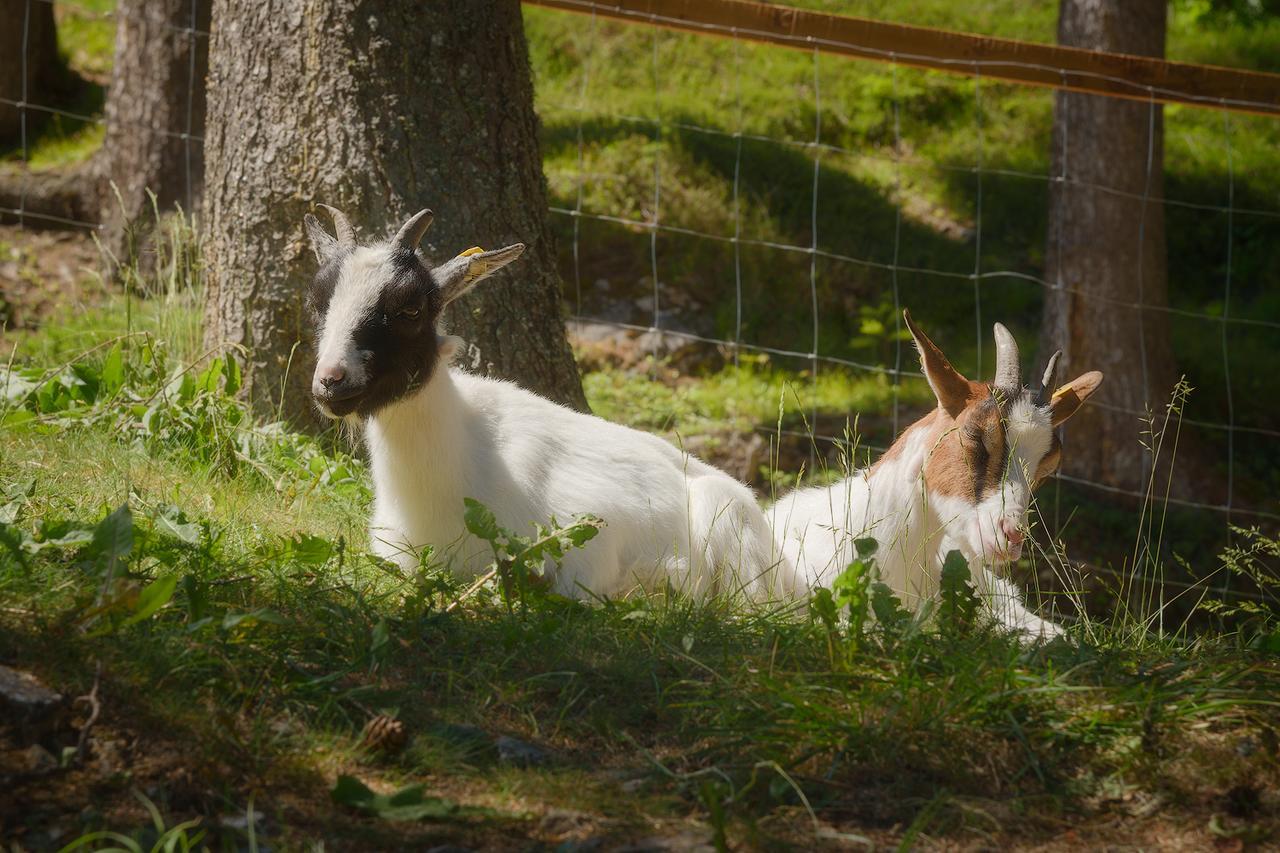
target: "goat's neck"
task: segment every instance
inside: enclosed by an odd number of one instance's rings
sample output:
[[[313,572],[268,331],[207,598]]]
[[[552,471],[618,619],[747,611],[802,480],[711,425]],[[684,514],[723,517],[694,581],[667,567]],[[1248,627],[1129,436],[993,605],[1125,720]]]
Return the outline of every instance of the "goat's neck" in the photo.
[[[876,463],[862,473],[866,481],[865,517],[861,521],[862,529],[874,531],[874,536],[881,544],[881,558],[902,560],[916,564],[930,563],[936,558],[940,529],[936,515],[931,509],[923,474],[925,463],[949,428],[949,421],[940,410],[935,409],[907,428]]]
[[[397,503],[409,502],[425,509],[434,505],[461,513],[461,490],[466,488],[465,476],[469,442],[467,426],[469,411],[459,387],[448,369],[442,365],[425,385],[414,394],[379,411],[366,423],[366,436],[379,504],[390,501]]]

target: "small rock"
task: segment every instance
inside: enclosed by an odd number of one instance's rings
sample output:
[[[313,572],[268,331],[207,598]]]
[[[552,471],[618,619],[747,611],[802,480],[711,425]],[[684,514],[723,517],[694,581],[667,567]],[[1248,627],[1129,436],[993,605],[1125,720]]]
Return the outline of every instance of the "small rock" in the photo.
[[[445,844],[432,847],[427,850],[427,853],[473,853],[472,849],[458,845],[450,844]]]
[[[256,829],[262,824],[264,814],[254,809],[239,813],[224,815],[217,818],[215,822],[218,826],[247,833],[251,820]]]
[[[57,769],[59,765],[57,759],[43,747],[38,744],[34,744],[21,752],[26,772],[34,774],[42,774]]]
[[[92,754],[101,774],[109,776],[126,770],[128,765],[124,747],[120,741],[115,739],[99,739],[95,738],[92,742]]]
[[[619,853],[714,853],[714,847],[708,843],[704,837],[690,833],[685,833],[680,835],[665,837],[652,837],[639,840],[631,844],[616,848]]]
[[[429,734],[438,739],[471,753],[476,753],[492,749],[492,737],[480,727],[462,724],[445,723],[434,726],[429,730]]]
[[[577,811],[560,809],[547,812],[540,820],[539,827],[542,832],[558,837],[566,835],[579,829],[585,824],[589,823],[591,819],[590,815]]]
[[[621,790],[627,793],[636,793],[646,786],[649,781],[647,777],[638,777],[623,781],[620,785]]]
[[[531,767],[544,765],[550,761],[551,755],[546,749],[508,736],[501,736],[496,740],[499,762],[513,767]]]
[[[34,732],[50,732],[60,727],[65,717],[66,704],[62,695],[46,687],[34,675],[0,665],[0,721]]]

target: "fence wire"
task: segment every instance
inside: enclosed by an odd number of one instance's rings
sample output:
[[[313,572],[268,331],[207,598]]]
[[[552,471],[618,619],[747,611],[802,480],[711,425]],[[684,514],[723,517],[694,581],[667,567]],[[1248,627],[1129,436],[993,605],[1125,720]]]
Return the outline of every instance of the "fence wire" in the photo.
[[[892,387],[891,427],[895,435],[903,425],[901,380],[921,376],[900,337],[905,275],[968,283],[972,287],[978,368],[981,376],[984,335],[983,284],[1005,279],[1048,290],[1064,291],[1138,313],[1139,323],[1147,311],[1218,324],[1226,392],[1226,421],[1184,418],[1183,423],[1226,433],[1226,501],[1222,503],[1169,499],[1172,504],[1240,517],[1280,521],[1280,514],[1241,505],[1236,501],[1238,434],[1280,441],[1280,430],[1238,423],[1230,363],[1232,328],[1280,329],[1280,321],[1232,314],[1234,232],[1241,216],[1280,221],[1280,210],[1236,205],[1236,179],[1230,117],[1223,111],[1222,132],[1228,176],[1225,205],[1162,197],[1163,206],[1226,216],[1226,265],[1221,314],[1147,303],[1140,288],[1136,302],[1085,291],[1064,283],[1060,270],[1046,270],[1044,278],[1023,270],[990,268],[984,262],[984,195],[988,178],[1013,178],[1129,199],[1142,204],[1138,259],[1141,282],[1147,206],[1152,185],[1157,97],[1177,93],[1210,108],[1249,107],[1251,101],[1209,97],[1140,85],[1108,75],[1071,71],[1073,76],[1092,76],[1145,93],[1149,107],[1146,183],[1141,194],[1077,178],[1070,173],[1064,132],[1061,170],[1051,175],[988,163],[984,71],[1011,62],[949,61],[956,72],[974,77],[975,163],[937,163],[918,155],[904,142],[899,71],[920,57],[856,46],[888,64],[891,74],[889,122],[893,140],[887,151],[853,150],[823,139],[823,75],[840,73],[854,58],[826,59],[821,48],[852,46],[810,36],[793,40],[812,55],[812,137],[803,139],[749,132],[743,95],[741,42],[752,31],[702,24],[704,36],[732,40],[733,130],[707,126],[663,111],[661,41],[677,37],[661,27],[678,22],[653,13],[626,13],[636,23],[652,29],[650,82],[657,115],[643,116],[599,109],[592,88],[599,31],[597,12],[620,13],[616,6],[593,0],[571,0],[590,20],[578,33],[588,42],[579,65],[580,78],[573,101],[548,105],[577,118],[575,138],[577,170],[572,206],[552,205],[551,215],[569,219],[572,244],[565,278],[573,286],[573,321],[653,334],[655,348],[661,334],[726,349],[736,363],[743,352],[804,361],[815,389],[821,369],[834,368],[884,375]],[[903,168],[925,168],[974,178],[973,260],[969,272],[903,264]],[[892,246],[888,261],[833,251],[819,244],[823,226],[819,201],[825,157],[877,161],[890,168],[893,199]],[[891,291],[895,331],[891,362],[883,363],[823,353],[820,262],[886,272]],[[718,234],[687,227],[663,218],[663,140],[678,132],[732,141],[732,234]],[[663,305],[671,302],[662,284],[662,235],[727,245],[732,254],[732,336],[724,338],[672,328],[664,322]],[[583,221],[619,225],[647,235],[652,304],[649,325],[592,315],[583,304]],[[744,225],[744,142],[801,153],[813,164],[808,242],[798,244],[747,235]],[[652,189],[642,216],[588,210],[584,204],[588,177],[584,120],[587,115],[645,129],[654,141]],[[811,337],[807,351],[744,340],[744,248],[782,252],[808,258],[808,282],[780,282],[809,297],[793,301],[794,311],[810,313]],[[176,25],[145,3],[124,8],[192,42],[184,126],[146,129],[185,141],[187,154],[187,202],[192,207],[192,149],[204,141],[194,132],[195,40],[211,36],[197,27],[198,0],[192,0],[188,25]],[[89,124],[106,125],[108,118],[32,101],[27,90],[28,37],[33,8],[55,0],[27,0],[23,26],[23,86],[19,99],[0,96],[0,103],[17,109],[20,117],[20,162],[30,162],[27,113],[40,112]],[[22,223],[29,219],[97,230],[103,224],[28,210],[23,195],[17,208],[0,207]],[[116,20],[122,12],[57,0],[61,14],[105,21]],[[1144,498],[1139,492],[1059,474],[1058,480],[1108,493]],[[840,438],[817,433],[817,394],[810,412],[813,440],[831,442]],[[1095,401],[1097,406],[1141,419],[1150,413]],[[1067,84],[1068,70],[1019,62],[1019,66],[1054,72]],[[1150,411],[1159,411],[1163,401],[1148,400]],[[1061,227],[1050,239],[1062,242]],[[1141,348],[1145,375],[1146,346]]]
[[[1144,316],[1148,311],[1219,324],[1228,414],[1225,422],[1184,416],[1182,423],[1226,434],[1226,501],[1221,503],[1171,498],[1170,504],[1234,516],[1278,521],[1280,514],[1238,504],[1235,498],[1237,433],[1280,440],[1280,430],[1236,423],[1230,365],[1230,329],[1235,326],[1280,330],[1280,320],[1231,315],[1231,245],[1237,216],[1280,219],[1280,210],[1237,207],[1228,115],[1222,111],[1228,178],[1226,205],[1160,196],[1164,206],[1227,216],[1227,267],[1221,314],[1147,302],[1142,284],[1148,211],[1155,177],[1157,97],[1170,94],[1188,95],[1209,107],[1248,106],[1246,100],[1196,98],[1194,94],[1131,84],[1144,93],[1147,105],[1146,170],[1141,194],[1079,178],[1070,173],[1066,132],[1062,135],[1061,169],[1051,175],[987,164],[985,153],[984,67],[1010,64],[955,59],[954,70],[974,77],[975,160],[971,165],[931,162],[904,150],[898,70],[915,56],[880,52],[890,66],[892,146],[888,153],[852,150],[822,139],[820,46],[850,46],[809,36],[795,41],[814,56],[814,74],[810,105],[816,130],[810,140],[748,132],[743,127],[741,40],[748,30],[698,23],[701,34],[733,40],[732,84],[735,124],[731,131],[662,114],[663,91],[658,83],[656,44],[660,38],[691,38],[662,28],[673,23],[686,30],[690,23],[586,0],[571,0],[573,5],[592,14],[591,32],[581,65],[583,95],[574,103],[547,103],[553,111],[575,116],[578,150],[577,201],[572,209],[553,205],[552,214],[571,218],[577,295],[573,320],[726,348],[736,364],[741,352],[803,360],[815,385],[822,365],[886,375],[893,387],[892,428],[895,435],[903,425],[899,389],[902,378],[922,376],[916,369],[904,368],[903,348],[896,334],[892,363],[878,364],[822,352],[818,284],[818,260],[888,272],[897,333],[903,301],[900,275],[926,276],[972,283],[978,376],[983,374],[983,282],[1009,279],[1048,290],[1062,291],[1137,313],[1144,385],[1149,388]],[[984,175],[1045,182],[1067,191],[1095,192],[1140,203],[1142,212],[1138,226],[1138,290],[1136,300],[1117,298],[1070,286],[1058,270],[1045,270],[1052,280],[1020,270],[984,267]],[[733,140],[732,234],[696,230],[658,218],[586,210],[582,199],[589,176],[584,171],[585,116],[647,129],[656,140],[673,131]],[[733,254],[733,336],[727,339],[663,326],[657,309],[649,326],[583,312],[581,291],[582,219],[648,233],[654,306],[661,296],[659,234],[731,245]],[[823,156],[828,154],[884,162],[893,169],[894,216],[892,253],[889,262],[832,251],[819,245],[819,190]],[[970,272],[902,264],[902,173],[904,166],[974,175],[973,263]],[[810,239],[806,244],[744,236],[742,225],[743,141],[803,152],[813,160]],[[808,302],[813,324],[811,345],[807,352],[743,340],[743,246],[809,256]],[[655,116],[634,115],[592,103],[585,97],[594,60],[592,49],[598,35],[598,11],[650,26],[653,46]],[[1149,400],[1143,411],[1094,400],[1090,404],[1135,418],[1135,429],[1163,407],[1164,400]],[[1058,481],[1128,497],[1145,498],[1144,493],[1061,474]],[[803,434],[816,441],[835,442],[841,437],[812,432]],[[1061,217],[1052,238],[1062,259]],[[1058,68],[1024,65],[1059,74],[1065,86],[1068,71]],[[655,153],[655,212],[657,192],[660,146]],[[1072,121],[1064,99],[1062,121]],[[799,280],[784,287],[804,287]]]

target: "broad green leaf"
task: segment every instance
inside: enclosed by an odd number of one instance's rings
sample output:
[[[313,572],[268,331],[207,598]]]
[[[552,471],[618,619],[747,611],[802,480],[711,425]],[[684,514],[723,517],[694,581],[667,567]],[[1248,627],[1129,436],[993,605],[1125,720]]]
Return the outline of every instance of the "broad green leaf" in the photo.
[[[139,594],[136,611],[121,624],[124,626],[135,624],[152,616],[171,600],[178,581],[178,575],[170,575],[155,581],[143,588]]]
[[[947,552],[941,574],[941,602],[940,617],[944,624],[954,627],[965,627],[971,624],[978,610],[979,600],[971,583],[971,575],[969,565],[961,552],[954,550]]]
[[[378,621],[371,631],[370,650],[370,655],[375,655],[385,647],[390,639],[390,632],[385,618]]]
[[[329,560],[334,551],[334,545],[328,540],[321,537],[309,534],[299,534],[287,541],[281,556],[303,565],[312,566],[320,566]]]
[[[464,504],[466,508],[464,514],[464,522],[467,529],[471,534],[490,543],[494,543],[505,535],[505,531],[499,526],[493,513],[483,504],[471,498],[464,498]]]
[[[25,532],[16,526],[11,524],[0,522],[0,548],[12,554],[24,570],[30,569],[30,565],[27,554],[27,538]]]
[[[44,540],[39,544],[43,546],[65,548],[73,548],[86,546],[94,541],[95,531],[82,529],[71,529],[55,537]]]
[[[200,539],[203,528],[198,522],[184,522],[165,516],[160,516],[156,521],[156,529],[189,544],[198,544]]]
[[[871,584],[871,607],[877,621],[885,630],[892,633],[910,619],[910,615],[901,605],[900,601],[889,586],[880,582]]]
[[[239,627],[250,627],[258,623],[281,624],[286,624],[285,618],[279,614],[267,608],[260,608],[249,612],[232,612],[225,615],[222,622],[222,628],[228,630]]]
[[[118,341],[109,352],[103,364],[100,376],[100,389],[103,396],[111,396],[123,386],[125,378],[125,369],[122,344]]]
[[[224,391],[227,396],[234,396],[238,391],[242,384],[242,377],[240,365],[234,355],[228,354],[225,360],[223,372],[224,382]]]
[[[196,381],[197,389],[204,392],[212,392],[217,390],[217,383],[222,374],[224,360],[220,357],[215,357],[203,371],[199,375]]]
[[[332,799],[339,804],[358,807],[362,807],[376,796],[374,792],[355,777],[340,775],[331,793]]]
[[[837,621],[837,609],[830,590],[823,588],[817,588],[810,601],[810,613],[819,619],[828,630],[834,629]]]
[[[448,799],[424,795],[425,786],[419,784],[411,785],[388,795],[376,794],[359,780],[353,777],[344,775],[339,777],[331,793],[332,800],[340,804],[365,811],[387,820],[406,821],[450,817],[459,811],[458,804]]]
[[[565,529],[563,534],[573,546],[580,547],[596,536],[604,525],[604,521],[598,517],[590,516],[582,516],[577,523]]]
[[[126,556],[132,551],[134,540],[134,530],[132,514],[126,502],[107,516],[93,530],[92,545],[95,553],[105,556],[112,560],[117,560]]]
[[[1259,651],[1280,655],[1280,630],[1275,630],[1268,633],[1260,633],[1250,642],[1250,647]]]

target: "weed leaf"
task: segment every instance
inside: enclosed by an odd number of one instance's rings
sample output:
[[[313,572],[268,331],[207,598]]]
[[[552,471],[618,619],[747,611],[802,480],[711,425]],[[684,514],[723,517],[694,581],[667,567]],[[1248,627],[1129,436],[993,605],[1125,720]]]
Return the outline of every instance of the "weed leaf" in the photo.
[[[971,626],[978,611],[979,600],[971,583],[971,573],[967,562],[959,550],[951,550],[946,555],[941,574],[941,600],[940,619],[945,627],[956,629],[963,629]]]
[[[331,792],[332,799],[339,804],[365,811],[387,820],[404,821],[446,818],[460,811],[458,804],[448,799],[424,795],[424,785],[418,784],[408,786],[388,795],[377,794],[355,777],[341,775]]]
[[[134,531],[132,514],[126,502],[107,516],[96,526],[93,532],[91,546],[95,553],[105,557],[112,563],[128,555],[132,551],[134,540]]]
[[[172,599],[178,580],[178,575],[171,575],[155,581],[143,588],[139,594],[136,611],[121,624],[127,626],[143,621],[153,615],[163,607]]]
[[[488,507],[478,501],[471,498],[464,498],[465,509],[464,516],[464,522],[468,531],[476,537],[492,544],[503,534],[502,528],[498,525],[495,517]]]
[[[114,394],[123,387],[125,380],[125,368],[122,345],[118,341],[112,348],[105,359],[100,376],[99,389],[101,396],[108,397]]]

